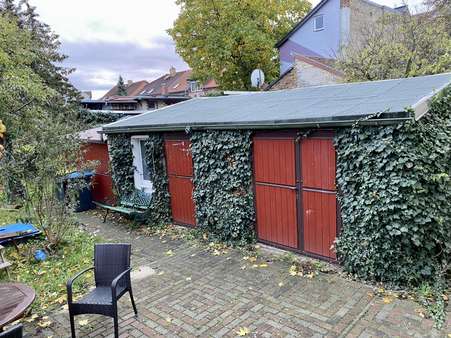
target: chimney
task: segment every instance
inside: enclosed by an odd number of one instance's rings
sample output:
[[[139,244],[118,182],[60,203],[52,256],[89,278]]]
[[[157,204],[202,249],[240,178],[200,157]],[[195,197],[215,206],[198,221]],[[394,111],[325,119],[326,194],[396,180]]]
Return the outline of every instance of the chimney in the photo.
[[[166,83],[162,83],[161,88],[161,94],[164,95],[168,95],[168,90],[167,85]]]
[[[134,82],[132,80],[128,80],[127,82],[127,86],[129,86]]]
[[[172,78],[173,77],[176,75],[176,68],[172,66],[171,66],[169,70],[169,74]]]

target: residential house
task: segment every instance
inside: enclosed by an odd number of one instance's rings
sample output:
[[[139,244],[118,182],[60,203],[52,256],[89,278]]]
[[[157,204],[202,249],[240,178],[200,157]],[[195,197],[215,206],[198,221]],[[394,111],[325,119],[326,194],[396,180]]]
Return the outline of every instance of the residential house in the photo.
[[[270,90],[316,85],[321,85],[340,82],[341,74],[332,70],[333,62],[339,54],[342,47],[346,46],[351,41],[360,41],[362,29],[366,26],[370,25],[386,13],[401,14],[408,12],[407,5],[395,8],[384,6],[368,0],[322,0],[287,34],[275,45],[279,51],[281,78],[271,85]]]
[[[177,71],[174,67],[171,67],[168,73],[151,82],[148,82],[144,80],[135,82],[128,81],[126,85],[127,95],[123,96],[118,95],[117,85],[111,89],[99,100],[82,100],[83,107],[93,110],[103,110],[120,111],[129,114],[135,114],[147,110],[157,109],[168,105],[187,100],[193,97],[203,96],[210,92],[218,89],[218,86],[214,80],[209,80],[204,83],[192,79],[192,70]]]

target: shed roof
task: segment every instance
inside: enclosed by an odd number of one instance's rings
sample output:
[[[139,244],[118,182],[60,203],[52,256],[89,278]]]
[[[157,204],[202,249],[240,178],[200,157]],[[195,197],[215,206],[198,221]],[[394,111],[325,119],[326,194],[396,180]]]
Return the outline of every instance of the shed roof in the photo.
[[[199,129],[244,129],[350,125],[356,121],[366,117],[379,123],[391,122],[412,117],[405,110],[409,107],[415,109],[415,116],[419,117],[427,111],[429,98],[451,83],[451,73],[410,78],[319,86],[278,91],[260,92],[254,94],[197,98],[115,122],[104,126],[103,130],[108,133],[121,132],[168,131],[184,130],[188,128]],[[379,116],[371,116],[377,113],[383,113]]]

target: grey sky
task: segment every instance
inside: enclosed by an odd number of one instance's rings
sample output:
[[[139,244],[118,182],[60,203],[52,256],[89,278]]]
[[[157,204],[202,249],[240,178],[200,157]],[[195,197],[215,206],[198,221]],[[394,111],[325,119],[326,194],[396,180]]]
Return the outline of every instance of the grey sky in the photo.
[[[116,83],[120,73],[126,80],[151,80],[167,72],[171,64],[178,69],[184,69],[189,68],[176,52],[173,42],[166,32],[178,15],[179,10],[174,0],[129,0],[125,1],[97,0],[30,0],[31,4],[35,6],[43,21],[50,25],[55,32],[60,35],[63,52],[70,57],[65,65],[76,68],[70,79],[79,90],[93,90],[95,96],[99,96]],[[400,5],[403,1],[395,0],[373,0],[377,2],[389,6]],[[410,0],[408,5],[415,5],[422,0]],[[315,4],[320,0],[311,0]]]

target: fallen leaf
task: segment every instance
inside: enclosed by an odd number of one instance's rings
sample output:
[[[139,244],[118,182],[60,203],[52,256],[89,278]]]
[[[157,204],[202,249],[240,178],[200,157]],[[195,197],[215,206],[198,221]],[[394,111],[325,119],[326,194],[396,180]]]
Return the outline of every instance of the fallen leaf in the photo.
[[[192,278],[191,277],[187,277],[186,280],[187,281],[191,281]]]
[[[250,330],[246,327],[240,327],[238,331],[236,333],[240,336],[245,336],[250,333]]]
[[[297,269],[295,265],[292,265],[289,270],[289,274],[292,276],[296,276],[298,273],[297,274]]]
[[[49,320],[47,321],[42,321],[38,322],[38,326],[42,328],[46,328],[50,326],[53,323]]]
[[[269,266],[268,265],[267,263],[263,263],[259,265],[260,268],[264,268]]]
[[[79,320],[79,325],[82,326],[86,326],[88,324],[88,320],[86,319],[82,320]]]
[[[246,269],[246,265],[242,265],[244,266],[240,266],[242,267],[239,269],[244,270]]]
[[[172,322],[172,318],[168,317],[164,320],[166,320],[166,322],[171,323]]]
[[[250,259],[249,258],[248,256],[245,256],[241,259],[246,260]]]
[[[164,271],[160,271],[157,275],[160,276],[164,274]]]
[[[255,257],[249,257],[249,261],[252,262],[256,262],[257,258],[258,257],[253,256]]]
[[[220,250],[219,252],[216,248],[213,252],[214,257],[215,256],[219,256],[220,254]]]
[[[175,253],[171,250],[168,250],[166,253],[167,256],[173,256],[174,254]]]
[[[280,287],[281,287],[285,284],[283,282],[279,282],[278,285]]]
[[[257,264],[253,264],[252,266],[253,268],[257,268],[259,266]]]
[[[389,296],[383,298],[383,302],[386,304],[388,304],[392,303],[393,299],[392,297],[387,297]]]

